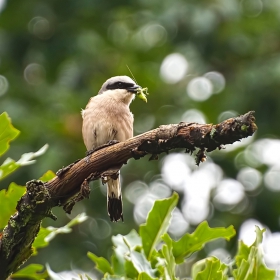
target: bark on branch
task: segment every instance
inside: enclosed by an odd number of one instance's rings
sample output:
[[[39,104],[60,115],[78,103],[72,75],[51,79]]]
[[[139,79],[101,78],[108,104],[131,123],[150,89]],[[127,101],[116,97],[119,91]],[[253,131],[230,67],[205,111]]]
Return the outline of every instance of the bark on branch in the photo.
[[[45,183],[34,180],[26,183],[27,191],[17,204],[17,212],[11,217],[0,238],[0,280],[5,279],[32,255],[32,244],[39,230],[42,219],[48,217],[55,218],[50,209],[56,206],[62,206],[66,212],[70,212],[75,203],[83,198],[88,197],[90,192],[89,185],[89,181],[108,176],[115,177],[123,164],[124,164],[131,158],[139,159],[150,153],[150,159],[156,159],[158,154],[169,151],[176,148],[183,148],[190,153],[197,149],[196,162],[198,164],[206,159],[206,152],[210,152],[216,149],[221,149],[223,145],[230,144],[252,135],[257,129],[252,111],[238,117],[228,119],[216,125],[208,124],[186,123],[163,125],[158,128],[134,137],[126,141],[102,148],[96,151],[89,156],[75,162],[66,167],[59,170],[55,178]]]

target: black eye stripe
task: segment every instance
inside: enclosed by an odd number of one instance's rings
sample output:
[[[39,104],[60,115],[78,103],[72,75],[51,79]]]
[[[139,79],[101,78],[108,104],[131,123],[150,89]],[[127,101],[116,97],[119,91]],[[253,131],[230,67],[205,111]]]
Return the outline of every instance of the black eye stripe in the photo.
[[[107,89],[126,89],[134,86],[134,84],[130,83],[120,82],[116,82],[112,84],[108,84],[106,88]]]

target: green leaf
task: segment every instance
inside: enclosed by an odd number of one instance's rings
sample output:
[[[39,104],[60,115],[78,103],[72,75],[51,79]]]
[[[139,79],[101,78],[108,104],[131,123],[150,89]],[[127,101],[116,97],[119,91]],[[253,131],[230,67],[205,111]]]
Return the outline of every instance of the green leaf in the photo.
[[[152,269],[151,264],[146,258],[145,254],[141,252],[131,251],[126,257],[126,259],[132,263],[136,271],[137,271],[139,275],[144,272],[152,278],[155,277],[155,269]],[[130,275],[127,276],[131,277]]]
[[[0,207],[0,214],[1,212],[0,219],[0,229],[3,229],[6,225],[7,224],[10,217],[10,216],[14,214],[16,210],[17,202],[25,192],[25,187],[17,185],[18,184],[12,183],[11,183],[7,190],[4,189],[0,191],[0,202],[1,200]]]
[[[48,243],[45,239],[51,232],[52,231],[46,228],[41,227],[39,232],[32,245],[33,249],[33,255],[36,255],[37,253],[37,249],[42,248],[43,248],[49,245],[49,241]]]
[[[3,179],[16,170],[21,166],[29,165],[35,163],[34,157],[35,158],[43,154],[47,150],[48,146],[49,145],[44,145],[43,147],[36,152],[34,153],[32,152],[23,154],[20,159],[16,162],[12,159],[11,158],[7,158],[0,167],[0,180]]]
[[[141,238],[137,232],[137,231],[133,229],[128,235],[122,236],[120,237],[122,237],[125,244],[130,250],[132,250],[137,247],[142,247],[142,242]]]
[[[53,171],[49,170],[38,179],[44,182],[46,182],[54,178],[56,175]]]
[[[70,233],[72,230],[71,226],[72,227],[77,224],[81,223],[87,219],[88,218],[85,213],[80,213],[82,214],[78,214],[77,216],[64,226],[59,228],[51,227],[47,227],[47,231],[48,230],[51,232],[44,238],[45,242],[50,242],[56,235],[61,234]]]
[[[243,260],[247,260],[249,256],[251,250],[248,246],[244,244],[242,240],[241,239],[238,243],[238,253],[235,258],[236,262],[236,264],[239,268],[240,267]]]
[[[265,229],[261,230],[257,225],[256,228],[256,240],[251,246],[247,246],[243,241],[239,241],[238,253],[235,258],[236,260],[236,264],[237,268],[232,272],[236,280],[249,280],[262,279],[271,280],[275,279],[276,273],[275,271],[268,269],[264,263],[262,249],[259,249],[259,245],[261,244],[263,238],[263,234]]]
[[[197,264],[193,265],[192,272],[192,278],[195,280],[206,280],[210,279],[221,280],[227,280],[228,278],[226,274],[228,269],[226,265],[222,263],[221,262],[220,260],[215,257],[210,257],[208,258],[196,263]]]
[[[137,279],[138,280],[155,280],[159,278],[154,278],[150,277],[147,273],[143,272],[141,273],[140,273]]]
[[[128,234],[124,236],[119,234],[115,236],[112,237],[112,241],[114,246],[114,251],[112,257],[112,264],[114,272],[119,275],[123,275],[125,272],[126,259],[123,257],[130,252],[130,249],[134,250],[133,249],[138,246],[142,247],[141,239],[137,232],[134,230],[130,230],[132,231]]]
[[[106,259],[102,257],[98,257],[94,254],[90,252],[88,252],[87,255],[96,265],[95,268],[101,272],[105,274],[106,273],[108,273],[112,275],[114,274],[113,270],[110,264]]]
[[[133,279],[121,276],[107,274],[103,276],[105,277],[103,278],[101,279],[103,280],[131,280]]]
[[[16,163],[13,159],[9,158],[7,158],[0,167],[0,180],[2,180],[3,179],[16,170],[20,167],[20,164]]]
[[[31,279],[40,280],[48,278],[48,273],[45,271],[43,271],[44,267],[43,265],[39,264],[31,264],[18,271],[12,275],[12,279],[17,278],[26,278]]]
[[[235,235],[235,231],[232,225],[227,228],[220,227],[218,228],[209,228],[207,221],[205,221],[198,225],[195,231],[191,234],[187,233],[181,239],[177,241],[173,241],[173,254],[177,263],[183,262],[185,258],[189,256],[193,253],[197,251],[202,249],[207,242],[214,240],[218,238],[224,238],[228,240]]]
[[[83,213],[82,213],[78,215],[67,224],[65,226],[58,228],[51,227],[45,228],[41,227],[39,232],[32,245],[33,247],[33,255],[37,255],[37,249],[45,247],[49,245],[49,243],[56,235],[61,234],[69,233],[73,230],[70,228],[77,224],[81,223],[87,219],[87,216]]]
[[[19,135],[20,131],[15,128],[14,128],[8,115],[6,112],[5,112],[0,115],[0,156],[4,154],[9,148],[9,143]],[[0,176],[1,178],[1,173]]]
[[[172,280],[176,279],[175,274],[175,270],[176,264],[175,259],[173,255],[172,239],[170,237],[166,232],[162,237],[162,240],[165,241],[166,244],[163,245],[160,251],[161,254],[163,258],[164,265],[162,266],[164,271],[164,278],[167,279],[172,279]]]
[[[139,274],[139,273],[135,267],[134,266],[132,262],[132,261],[126,259],[125,262],[124,267],[125,265],[125,273],[123,273],[124,275],[130,279],[137,279],[137,278]]]
[[[137,278],[139,274],[139,273],[135,267],[134,266],[133,262],[130,260],[126,259],[125,262],[125,273],[123,273],[127,276],[125,277],[128,277],[132,279],[137,279]]]
[[[142,239],[143,244],[143,248],[148,260],[150,260],[155,246],[159,243],[161,235],[167,231],[170,221],[171,217],[171,213],[177,204],[178,200],[178,194],[174,192],[170,198],[159,200],[157,200],[148,215],[147,222],[140,226],[139,232]]]
[[[123,275],[125,273],[125,269],[126,270],[124,257],[122,257],[122,258],[114,253],[113,252],[111,259],[112,266],[115,273],[115,274],[119,275]]]

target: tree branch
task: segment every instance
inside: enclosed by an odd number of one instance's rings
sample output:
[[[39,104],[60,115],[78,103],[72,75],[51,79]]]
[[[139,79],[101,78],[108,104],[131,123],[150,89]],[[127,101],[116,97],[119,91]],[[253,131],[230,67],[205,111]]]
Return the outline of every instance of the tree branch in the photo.
[[[77,201],[89,196],[90,191],[89,186],[89,181],[98,179],[107,176],[116,177],[121,166],[126,163],[131,158],[139,159],[150,153],[151,155],[150,160],[157,159],[158,154],[169,151],[176,148],[184,148],[188,152],[192,153],[195,149],[199,149],[196,155],[196,163],[198,164],[206,159],[206,152],[210,152],[216,149],[221,149],[223,145],[230,144],[252,135],[257,129],[253,112],[249,112],[244,115],[234,118],[228,119],[219,124],[214,125],[208,124],[186,123],[182,122],[178,124],[163,125],[158,128],[134,137],[126,141],[99,149],[88,156],[71,164],[68,166],[59,170],[56,177],[45,183],[34,180],[26,183],[27,191],[18,203],[17,208],[17,213],[10,218],[8,225],[4,229],[0,241],[0,280],[5,279],[32,255],[32,244],[39,230],[41,222],[44,217],[56,218],[51,212],[51,209],[56,206],[62,206],[67,213],[70,213],[72,208]]]

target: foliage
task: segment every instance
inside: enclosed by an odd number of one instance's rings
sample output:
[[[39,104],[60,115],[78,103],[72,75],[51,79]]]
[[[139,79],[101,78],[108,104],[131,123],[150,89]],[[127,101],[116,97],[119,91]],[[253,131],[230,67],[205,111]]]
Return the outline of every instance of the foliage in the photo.
[[[13,127],[11,123],[7,113],[5,112],[0,115],[0,129],[1,133],[0,138],[0,156],[4,154],[9,148],[9,143],[18,136],[19,132],[18,130]]]
[[[233,272],[235,279],[242,279],[246,280],[257,279],[264,279],[271,280],[275,279],[276,274],[275,271],[268,269],[263,262],[263,254],[262,250],[260,246],[263,239],[263,234],[265,231],[265,229],[261,230],[257,225],[256,228],[256,240],[251,246],[247,246],[243,241],[239,241],[238,252],[236,258],[236,264],[237,268]]]
[[[9,218],[15,211],[16,203],[23,194],[25,192],[25,188],[14,183],[11,183],[7,191],[4,189],[0,191],[1,210],[0,221],[0,229],[3,229],[7,223]],[[43,154],[47,150],[47,145],[46,145],[35,153],[27,153],[21,156],[21,159],[16,162],[8,157],[0,167],[0,181],[10,174],[16,171],[19,167],[31,164],[35,162],[33,159]],[[12,124],[7,113],[5,112],[0,115],[0,157],[9,149],[9,143],[17,137],[19,133],[19,130],[15,129]]]
[[[34,153],[26,153],[22,155],[20,159],[16,162],[12,159],[8,158],[4,161],[0,167],[0,181],[4,179],[7,176],[18,169],[19,167],[32,164],[36,161],[33,159],[45,153],[48,147],[48,145],[44,145],[41,149]],[[19,133],[19,130],[15,129],[11,123],[7,113],[5,112],[0,115],[0,132],[1,130],[0,139],[0,156],[2,156],[9,148],[9,143],[17,137]],[[10,192],[13,193],[12,189]],[[0,227],[1,229],[1,224]]]
[[[16,206],[17,202],[24,193],[25,192],[25,188],[14,183],[11,183],[8,189],[9,190],[1,190],[0,193],[1,206],[0,225],[0,229],[3,229],[7,223],[11,215],[15,214]]]
[[[174,192],[171,197],[155,201],[154,205],[148,215],[146,223],[140,226],[139,233],[133,229],[126,235],[119,234],[112,237],[114,247],[111,259],[111,263],[103,257],[98,257],[93,252],[88,252],[88,256],[95,264],[97,269],[104,275],[102,279],[141,279],[145,280],[162,279],[179,279],[176,275],[176,268],[194,253],[202,249],[209,242],[219,238],[223,238],[228,240],[235,235],[235,231],[232,225],[227,228],[210,228],[206,221],[202,222],[192,234],[187,233],[178,240],[173,240],[167,232],[172,217],[172,213],[178,202],[179,198],[178,194]],[[264,231],[256,227],[256,241],[250,246],[245,245],[241,240],[239,243],[239,248],[235,260],[235,264],[225,264],[215,257],[209,257],[194,264],[192,268],[192,276],[194,280],[215,279],[227,280],[233,275],[235,279],[245,280],[258,279],[274,280],[275,276],[275,271],[267,269],[263,261],[262,251],[259,248],[262,241]],[[59,234],[71,233],[73,225],[81,223],[87,219],[86,215],[80,214],[63,227],[57,228],[51,227],[45,228],[41,228],[39,233],[33,244],[34,255],[38,253],[38,249],[48,246],[50,241]],[[0,220],[0,227],[3,228],[7,222],[10,216],[14,213],[17,200],[23,195],[24,187],[11,183],[9,189],[5,192],[1,190],[0,195],[1,202],[0,210],[3,214]],[[60,280],[64,278],[56,273],[47,265],[47,271],[41,264],[30,264],[13,274],[13,278],[44,279],[49,276],[55,280]],[[7,144],[12,138],[6,137],[4,142],[4,135],[9,135],[9,129],[6,129],[6,134],[0,135],[0,142],[7,146]],[[51,179],[54,175],[54,172],[48,171],[40,179],[44,181]],[[79,275],[80,279],[91,279],[87,274]],[[9,121],[7,126],[12,130],[12,126]],[[231,270],[232,266],[236,266],[233,270],[231,275]]]
[[[44,270],[44,266],[39,264],[31,264],[27,266],[13,274],[13,278],[17,279],[18,278],[24,278],[38,280],[45,279],[48,277],[48,273],[45,271]]]
[[[172,213],[178,201],[178,196],[175,192],[170,198],[156,201],[152,209],[149,213],[146,223],[140,226],[139,233],[133,230],[125,236],[119,235],[112,237],[114,249],[111,258],[111,263],[103,257],[98,257],[94,254],[88,251],[88,257],[96,264],[96,268],[105,276],[101,279],[180,279],[176,277],[176,267],[194,253],[200,250],[209,242],[219,238],[223,238],[228,240],[235,235],[235,231],[233,227],[223,228],[210,228],[206,222],[201,223],[192,234],[185,234],[180,240],[176,241],[171,238],[167,232],[168,226],[170,222]],[[273,280],[275,277],[275,271],[268,269],[264,264],[260,246],[262,239],[263,231],[256,227],[256,240],[251,246],[247,246],[241,240],[235,261],[227,265],[215,257],[209,257],[199,261],[192,266],[192,279],[197,280],[215,279],[216,280],[225,280],[232,276],[236,279],[262,279]],[[236,267],[233,271],[232,272],[232,267]]]
[[[0,202],[1,200],[0,209],[0,230],[6,226],[11,215],[15,214],[17,202],[25,192],[25,187],[17,185],[16,183],[11,183],[7,190],[4,189],[0,191]],[[61,234],[70,233],[74,225],[81,223],[87,219],[86,215],[82,213],[73,218],[69,223],[62,227],[58,228],[51,227],[43,228],[42,226],[32,246],[35,256],[38,252],[37,249],[46,247],[49,243],[56,235]],[[27,164],[31,164],[35,162],[33,159],[41,155],[46,151],[47,145],[45,146],[35,153],[29,153],[22,155],[20,160],[15,163],[12,159],[5,160],[3,164],[0,167],[0,180],[16,171],[19,167]],[[13,127],[7,113],[2,113],[0,116],[0,129],[2,129],[2,133],[0,133],[0,150],[3,154],[8,151],[10,141],[14,140],[19,133],[19,131]],[[13,278],[21,278],[42,279],[47,277],[48,273],[44,271],[44,266],[39,264],[31,264],[13,274]],[[56,175],[51,171],[47,171],[44,175],[40,177],[40,180],[45,181],[52,179]]]
[[[81,135],[81,119],[80,110],[85,107],[89,98],[97,93],[103,82],[109,77],[116,75],[130,75],[125,65],[130,67],[139,84],[149,88],[149,101],[145,105],[137,98],[131,106],[135,121],[134,134],[138,134],[160,125],[188,120],[188,116],[201,116],[200,120],[215,124],[226,115],[237,115],[255,109],[259,129],[253,141],[265,140],[265,145],[248,145],[233,149],[227,149],[209,154],[207,162],[215,163],[222,171],[221,177],[239,180],[239,175],[248,167],[259,176],[246,177],[242,200],[220,210],[215,203],[217,184],[212,185],[211,194],[203,196],[209,211],[207,218],[210,224],[233,225],[238,232],[246,220],[253,218],[273,233],[279,232],[279,148],[268,146],[267,139],[279,142],[280,131],[279,66],[280,60],[279,11],[279,0],[204,0],[200,1],[182,0],[75,1],[36,0],[14,1],[2,0],[0,6],[0,113],[6,110],[20,132],[20,141],[14,142],[7,156],[17,161],[18,156],[28,151],[36,151],[46,143],[52,145],[35,166],[24,166],[0,181],[0,188],[6,190],[12,181],[19,185],[39,176],[49,169],[56,170],[84,156],[85,149]],[[129,190],[140,181],[146,192],[151,194],[153,186],[160,180],[167,188],[176,189],[164,176],[163,164],[170,155],[161,156],[159,162],[143,160],[129,162],[122,170],[125,224],[107,224],[106,199],[102,188],[97,182],[93,184],[90,199],[79,203],[73,210],[77,212],[86,210],[89,217],[81,239],[78,230],[53,240],[48,252],[48,262],[55,271],[68,270],[70,263],[86,270],[88,266],[87,262],[80,261],[86,249],[84,244],[94,244],[94,253],[106,257],[111,246],[110,239],[112,234],[125,234],[137,224],[142,223],[145,217],[140,221],[134,219],[136,207],[128,196]],[[187,88],[195,78],[206,78],[209,72],[219,72],[224,78],[224,87],[218,94],[213,94],[204,100],[195,100],[189,96]],[[171,54],[180,54],[187,62],[187,71],[178,82],[167,81],[162,74],[163,61]],[[193,188],[194,180],[189,180],[186,188],[181,184],[179,209],[183,210],[184,203],[190,205],[186,193],[189,188]],[[111,234],[99,236],[91,224],[99,220],[103,220]],[[59,209],[55,210],[61,225],[66,224],[69,218]],[[45,258],[40,253],[32,259],[39,263],[46,263]],[[188,218],[189,211],[183,213],[183,218],[192,225],[199,224]],[[46,220],[43,227],[58,227],[56,222]],[[180,67],[176,64],[173,73],[176,79]],[[204,195],[203,183],[195,186]],[[185,166],[191,167],[191,160],[185,157]],[[231,253],[235,249],[233,241],[227,249]],[[275,189],[268,188],[268,182],[275,182]],[[197,169],[190,168],[192,174],[202,169],[203,165]],[[257,188],[251,188],[256,181]],[[174,175],[174,183],[179,180]],[[204,88],[210,88],[207,82]]]
[[[2,0],[0,6],[0,113],[6,110],[20,132],[20,141],[12,142],[12,148],[6,155],[17,162],[18,156],[28,151],[38,151],[46,142],[52,146],[39,160],[37,166],[24,166],[0,181],[0,189],[7,189],[11,181],[21,186],[31,179],[38,178],[48,169],[55,171],[84,156],[85,150],[81,134],[81,108],[85,108],[90,97],[96,94],[104,81],[112,75],[131,75],[127,69],[127,64],[140,85],[149,89],[148,104],[136,98],[130,106],[134,116],[134,136],[163,124],[176,123],[183,121],[204,121],[208,123],[217,123],[225,117],[244,113],[251,109],[255,111],[259,129],[253,140],[266,139],[279,141],[280,132],[279,65],[280,61],[279,10],[279,0],[160,0],[95,1],[83,0],[51,1],[37,0],[14,1]],[[208,155],[207,163],[215,163],[222,171],[222,178],[239,179],[239,174],[248,167],[260,176],[246,178],[243,190],[243,200],[219,210],[215,202],[217,184],[213,185],[209,196],[205,195],[204,200],[209,209],[208,216],[209,224],[233,224],[237,231],[246,220],[253,217],[274,232],[279,232],[280,198],[277,175],[279,171],[279,149],[270,147],[266,144],[255,148],[250,145],[228,150],[231,146]],[[92,233],[90,224],[93,219],[107,221],[106,200],[103,187],[96,182],[92,188],[90,199],[80,202],[73,211],[85,211],[90,218],[87,222],[87,230],[78,246],[73,244],[73,239],[80,241],[79,231],[52,241],[55,245],[48,249],[50,266],[57,271],[69,269],[70,262],[82,269],[87,269],[87,263],[80,261],[88,243],[94,244],[99,255],[106,256],[110,247],[111,234],[101,237],[96,233]],[[160,181],[167,187],[176,190],[173,183],[166,180],[162,164],[171,155],[161,155],[158,162],[145,159],[138,161],[130,161],[122,168],[124,211],[125,224],[106,224],[112,234],[125,234],[137,224],[141,224],[146,217],[139,220],[134,219],[136,208],[128,194],[131,186],[137,185],[139,181],[151,192],[152,186]],[[196,78],[206,81],[209,73],[219,73],[223,79],[220,90],[202,100],[195,100],[189,95],[188,88]],[[167,80],[163,74],[164,60],[175,53],[186,63],[186,73],[179,77],[178,73],[182,69],[178,63],[169,65],[176,80]],[[185,204],[190,204],[185,194],[194,184],[181,185],[179,209],[183,210]],[[62,211],[55,209],[58,220],[65,225],[68,219]],[[219,86],[215,82],[197,87],[197,91]],[[195,225],[199,223],[188,218],[191,211],[182,215],[188,224]],[[45,220],[43,225],[58,227],[56,222]],[[46,260],[38,254],[35,258],[39,264]],[[268,182],[276,182],[273,191],[267,187]],[[188,170],[192,163],[187,157],[184,163]],[[233,252],[234,244],[230,243],[228,250]],[[251,188],[255,181],[259,182],[256,189]],[[263,155],[269,156],[270,160],[265,162]],[[196,188],[202,189],[204,184],[200,184]]]
[[[175,192],[170,198],[157,200],[149,214],[146,223],[140,226],[139,233],[134,230],[125,236],[119,235],[113,237],[114,251],[111,258],[111,264],[105,259],[90,252],[88,254],[89,258],[94,261],[98,270],[104,274],[104,279],[113,279],[117,276],[132,279],[176,279],[176,266],[192,254],[203,248],[207,242],[220,238],[229,239],[235,235],[235,231],[232,226],[225,228],[209,228],[207,222],[203,222],[192,234],[186,234],[178,241],[174,241],[167,232],[171,217],[172,212],[177,204],[178,200],[178,196]],[[185,244],[193,244],[190,246],[185,246]],[[216,270],[220,270],[219,266]]]

